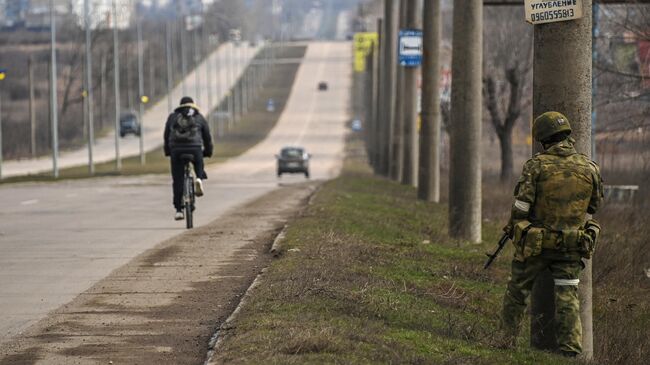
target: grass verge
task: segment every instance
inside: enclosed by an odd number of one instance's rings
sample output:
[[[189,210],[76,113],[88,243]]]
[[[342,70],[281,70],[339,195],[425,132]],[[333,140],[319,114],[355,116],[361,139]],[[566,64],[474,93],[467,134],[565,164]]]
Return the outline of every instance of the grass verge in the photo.
[[[316,195],[304,214],[290,225],[282,247],[283,255],[270,266],[224,338],[215,358],[216,363],[274,363],[278,364],[333,363],[490,364],[565,364],[567,359],[521,346],[516,351],[497,348],[496,319],[508,274],[508,251],[488,272],[482,269],[485,257],[482,252],[492,248],[494,244],[470,245],[446,238],[446,205],[417,202],[415,189],[373,176],[363,162],[348,159],[341,177],[325,184]],[[486,223],[484,234],[487,242],[496,242],[499,231],[498,226]]]
[[[205,160],[207,164],[219,163],[242,154],[265,138],[277,122],[287,102],[300,64],[275,64],[262,88],[253,102],[249,110],[241,120],[215,141],[213,158]],[[3,179],[0,184],[33,181],[46,182],[57,181],[63,179],[79,179],[92,177],[115,176],[126,176],[150,174],[166,174],[170,172],[169,159],[164,154],[161,147],[146,154],[146,165],[141,165],[139,156],[122,159],[122,171],[116,171],[115,160],[95,165],[95,176],[89,176],[87,166],[79,166],[61,169],[59,179],[54,179],[50,172],[33,175],[20,176]],[[292,46],[288,45],[278,50],[278,57],[303,58],[306,51],[306,46]],[[266,112],[266,101],[270,98],[274,99],[276,108],[274,112]]]

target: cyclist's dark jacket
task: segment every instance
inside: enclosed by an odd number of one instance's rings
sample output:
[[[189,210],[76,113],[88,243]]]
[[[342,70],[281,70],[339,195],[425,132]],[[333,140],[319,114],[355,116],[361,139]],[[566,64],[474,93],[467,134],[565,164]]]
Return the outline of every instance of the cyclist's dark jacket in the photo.
[[[198,107],[194,104],[183,104],[176,108],[174,112],[170,114],[167,120],[164,133],[164,152],[166,156],[170,156],[172,149],[179,148],[203,147],[203,155],[207,157],[211,157],[213,152],[213,146],[208,124],[204,117],[199,112]],[[188,115],[189,113],[193,113],[193,117],[198,126],[198,132],[192,141],[180,143],[172,138],[172,128],[177,121],[179,114]]]

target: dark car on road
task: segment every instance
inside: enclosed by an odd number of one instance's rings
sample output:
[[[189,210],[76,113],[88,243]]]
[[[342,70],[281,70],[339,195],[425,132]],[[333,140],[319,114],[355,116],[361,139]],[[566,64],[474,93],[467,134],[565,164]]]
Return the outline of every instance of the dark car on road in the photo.
[[[328,89],[328,83],[323,81],[321,81],[318,85],[318,90],[321,91],[327,91]]]
[[[141,130],[139,121],[137,113],[133,112],[125,112],[120,115],[120,128],[119,133],[122,138],[128,134],[133,134],[140,137]]]
[[[309,170],[309,160],[311,155],[306,152],[304,148],[300,147],[285,147],[281,149],[280,154],[276,155],[277,161],[277,176],[279,177],[284,173],[303,173],[307,179],[310,175]]]

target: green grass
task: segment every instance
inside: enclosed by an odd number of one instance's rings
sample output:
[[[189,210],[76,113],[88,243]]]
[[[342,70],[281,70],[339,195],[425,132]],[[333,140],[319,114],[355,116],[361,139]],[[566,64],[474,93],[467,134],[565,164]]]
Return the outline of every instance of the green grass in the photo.
[[[264,139],[276,124],[288,100],[298,68],[300,64],[279,64],[274,67],[265,83],[263,88],[252,103],[248,113],[222,137],[216,138],[212,132],[215,139],[213,158],[205,160],[206,164],[219,163],[240,155]],[[59,179],[55,179],[50,172],[33,175],[20,176],[3,179],[0,184],[37,181],[42,182],[50,182],[65,179],[78,179],[107,176],[126,176],[152,174],[170,174],[169,158],[165,157],[161,147],[145,154],[146,164],[142,165],[140,161],[140,156],[129,157],[122,160],[122,169],[117,172],[115,160],[95,165],[95,176],[89,176],[87,165],[61,169]],[[293,58],[300,58],[304,56],[306,50],[306,46],[287,46],[280,50],[278,57],[289,56]],[[274,112],[266,112],[266,101],[270,98],[274,98],[276,108]]]
[[[482,270],[486,250],[492,250],[500,230],[494,225],[486,224],[484,235],[490,242],[479,246],[452,240],[446,236],[447,206],[418,202],[415,189],[372,176],[363,163],[348,160],[341,177],[325,184],[301,217],[291,223],[282,247],[282,256],[271,265],[225,337],[216,358],[223,363],[272,364],[352,363],[366,364],[389,363],[438,364],[566,364],[567,360],[552,354],[531,350],[525,343],[528,339],[522,337],[520,346],[513,351],[498,348],[497,318],[507,278],[510,252],[505,252],[489,271]]]

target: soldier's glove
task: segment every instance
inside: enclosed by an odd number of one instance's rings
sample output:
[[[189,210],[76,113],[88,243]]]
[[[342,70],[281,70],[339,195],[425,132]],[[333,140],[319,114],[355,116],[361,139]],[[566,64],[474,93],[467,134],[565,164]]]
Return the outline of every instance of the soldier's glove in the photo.
[[[583,230],[581,230],[580,239],[580,252],[584,258],[589,259],[593,256],[599,235],[600,235],[600,226],[596,220],[590,219],[585,225]]]
[[[600,234],[601,228],[600,224],[595,220],[593,219],[589,219],[585,225],[585,233],[591,237],[593,241],[594,245],[595,245],[597,241]]]
[[[502,228],[503,232],[507,234],[510,239],[514,238],[513,237],[513,227],[512,222],[510,222],[505,226]]]

